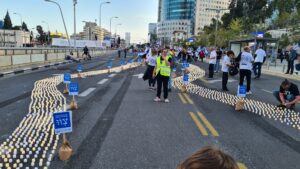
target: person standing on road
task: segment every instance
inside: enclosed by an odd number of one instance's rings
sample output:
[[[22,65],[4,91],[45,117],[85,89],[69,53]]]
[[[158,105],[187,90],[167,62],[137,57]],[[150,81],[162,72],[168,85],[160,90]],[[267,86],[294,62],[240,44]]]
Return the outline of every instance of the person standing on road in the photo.
[[[244,52],[242,52],[238,59],[240,63],[240,81],[239,85],[243,85],[244,81],[245,76],[246,77],[247,85],[247,94],[252,94],[251,89],[251,75],[252,65],[254,61],[253,55],[250,53],[250,49],[247,45],[245,48],[244,46]]]
[[[167,54],[167,50],[163,50],[162,53],[162,55],[156,59],[156,65],[155,69],[153,73],[153,78],[157,77],[157,97],[153,100],[157,102],[161,101],[161,92],[163,86],[164,97],[164,101],[167,103],[169,103],[168,94],[168,83],[171,71],[170,67],[171,63],[171,60]]]
[[[152,55],[149,55],[146,60],[148,67],[146,72],[145,75],[148,79],[149,89],[154,90],[155,90],[156,77],[155,79],[153,76],[154,71],[156,64],[156,59],[158,54],[157,50],[153,49],[152,50]]]
[[[128,57],[127,56],[127,48],[125,48],[124,51],[124,58]]]
[[[121,49],[118,49],[118,56],[120,59],[121,55]]]
[[[217,54],[215,49],[212,47],[210,49],[211,54],[210,52],[209,63],[209,78],[213,78],[214,72],[214,67],[216,63]]]
[[[255,76],[255,79],[259,79],[261,75],[261,68],[263,63],[266,56],[266,52],[262,49],[262,45],[260,43],[259,48],[259,50],[258,48],[255,54],[256,55],[255,60],[253,67],[253,71]]]
[[[224,57],[222,65],[222,73],[223,71],[222,80],[222,90],[225,91],[229,91],[227,87],[228,80],[229,68],[229,67],[233,67],[235,66],[231,64],[231,59],[235,57],[234,52],[232,51],[228,51],[226,55]]]
[[[289,105],[290,105],[290,109],[295,110],[295,106],[300,100],[300,94],[297,85],[294,84],[290,82],[286,79],[282,82],[282,83],[279,91],[275,91],[273,94],[277,100],[281,103],[278,107],[284,107],[284,108]]]
[[[220,48],[217,48],[216,54],[217,53],[216,63],[214,67],[214,72],[217,73],[218,73],[220,68],[219,69],[220,65],[220,61],[222,57],[223,52],[222,52]]]
[[[298,44],[296,45],[295,46],[290,48],[289,50],[289,52],[290,50],[289,55],[287,59],[288,63],[288,68],[286,74],[291,74],[291,76],[294,72],[294,62],[297,57],[297,51],[299,47]]]

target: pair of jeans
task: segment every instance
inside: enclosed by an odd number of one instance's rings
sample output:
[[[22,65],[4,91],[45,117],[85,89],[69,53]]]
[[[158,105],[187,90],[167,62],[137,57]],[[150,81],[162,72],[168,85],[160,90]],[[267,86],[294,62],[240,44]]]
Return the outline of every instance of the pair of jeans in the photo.
[[[261,74],[261,70],[262,64],[261,62],[255,62],[253,65],[253,71],[255,76],[259,78],[260,78]]]
[[[209,78],[213,78],[214,72],[214,66],[216,65],[212,64],[209,64]]]
[[[168,83],[168,89],[171,89],[172,87],[172,72],[171,72]]]
[[[220,68],[220,59],[218,59],[217,58],[216,63],[214,67],[214,71],[218,72]]]
[[[248,93],[251,89],[251,70],[245,69],[240,69],[240,81],[239,85],[243,85],[244,81],[245,76],[246,77],[247,85],[247,91]]]
[[[285,100],[289,101],[290,102],[295,100],[297,98],[292,94],[288,95],[286,95],[284,96]],[[280,94],[280,92],[278,91],[274,91],[273,94],[276,99],[281,103]],[[295,106],[295,104],[294,104],[290,106]]]
[[[155,66],[152,66],[148,65],[149,72],[147,72],[149,77],[148,81],[149,85],[149,87],[154,87],[156,82],[156,78],[153,78],[152,74],[153,76],[153,72],[155,68]]]
[[[227,86],[228,80],[228,74],[230,73],[226,72],[223,72],[222,79],[222,89],[224,90],[228,90]]]
[[[286,73],[289,74],[287,73],[293,74],[294,70],[294,60],[290,61],[288,61],[288,68]]]
[[[163,86],[164,98],[165,99],[169,98],[168,97],[168,84],[169,78],[168,76],[164,76],[160,75],[160,74],[159,72],[156,78],[157,78],[157,97],[160,98],[161,98],[161,91]]]

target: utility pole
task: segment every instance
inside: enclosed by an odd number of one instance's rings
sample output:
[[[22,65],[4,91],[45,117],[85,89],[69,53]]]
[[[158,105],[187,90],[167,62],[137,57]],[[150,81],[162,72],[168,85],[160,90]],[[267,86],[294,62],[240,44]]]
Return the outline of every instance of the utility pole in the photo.
[[[76,52],[76,37],[77,39],[76,34],[76,8],[77,0],[73,0],[74,14],[74,52]]]

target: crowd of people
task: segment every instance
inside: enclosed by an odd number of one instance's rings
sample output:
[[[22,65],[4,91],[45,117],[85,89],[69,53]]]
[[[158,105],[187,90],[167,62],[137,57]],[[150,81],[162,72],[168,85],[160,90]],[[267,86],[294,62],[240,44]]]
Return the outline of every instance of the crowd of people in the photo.
[[[257,49],[253,55],[251,47],[245,46],[242,51],[237,56],[232,50],[226,50],[223,48],[216,48],[212,47],[208,48],[204,47],[192,48],[184,48],[180,47],[175,49],[165,48],[158,48],[147,46],[145,51],[142,56],[145,60],[145,62],[148,66],[147,70],[144,75],[144,80],[149,80],[149,89],[157,91],[154,101],[158,102],[162,101],[161,96],[163,90],[163,101],[167,103],[170,102],[167,94],[171,91],[172,75],[172,70],[176,70],[178,63],[203,61],[206,58],[209,65],[208,72],[208,78],[214,78],[214,74],[222,70],[222,90],[225,92],[229,91],[227,86],[229,75],[234,76],[239,74],[239,86],[243,86],[246,79],[246,94],[248,95],[252,94],[251,89],[252,74],[254,74],[254,79],[261,79],[262,66],[266,60],[267,55],[262,44],[259,44]],[[274,92],[274,96],[280,101],[280,107],[285,107],[289,105],[291,109],[295,109],[296,103],[300,101],[300,95],[297,87],[298,86],[286,80],[280,85],[280,91]],[[289,55],[290,57],[294,57],[296,48],[290,48]],[[300,63],[300,55],[298,58]],[[298,56],[297,51],[295,56]],[[157,87],[154,87],[156,83]]]

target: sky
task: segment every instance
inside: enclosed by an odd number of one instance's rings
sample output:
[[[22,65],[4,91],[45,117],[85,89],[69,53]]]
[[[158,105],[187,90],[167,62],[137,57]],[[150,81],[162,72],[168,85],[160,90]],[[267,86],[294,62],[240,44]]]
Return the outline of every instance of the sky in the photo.
[[[137,43],[146,41],[148,32],[148,24],[157,21],[158,0],[77,0],[78,2],[76,8],[77,16],[76,20],[77,24],[76,28],[78,32],[83,30],[84,23],[81,21],[93,21],[97,20],[97,25],[99,22],[99,10],[100,2],[110,1],[112,4],[106,4],[102,6],[102,26],[108,30],[110,27],[110,18],[116,16],[120,18],[112,20],[112,32],[114,33],[117,24],[122,24],[121,26],[117,26],[117,32],[123,39],[125,36],[125,32],[131,32],[131,40],[133,43]],[[34,28],[38,25],[42,26],[44,30],[48,29],[47,23],[42,23],[42,21],[48,22],[51,31],[65,32],[62,20],[58,8],[55,4],[47,2],[43,0],[0,0],[0,20],[4,19],[7,9],[9,12],[13,25],[20,25],[20,16],[12,14],[15,12],[21,14],[23,21],[27,24],[29,29]],[[74,34],[73,0],[56,0],[61,6],[69,35]]]

